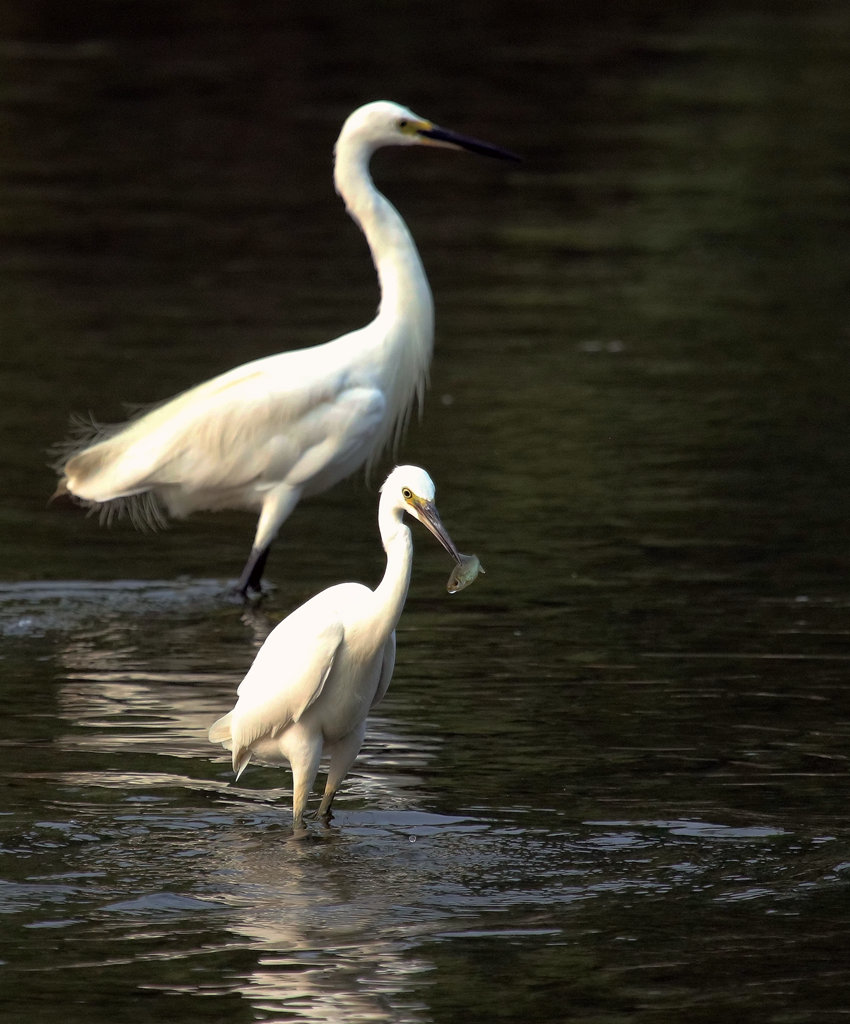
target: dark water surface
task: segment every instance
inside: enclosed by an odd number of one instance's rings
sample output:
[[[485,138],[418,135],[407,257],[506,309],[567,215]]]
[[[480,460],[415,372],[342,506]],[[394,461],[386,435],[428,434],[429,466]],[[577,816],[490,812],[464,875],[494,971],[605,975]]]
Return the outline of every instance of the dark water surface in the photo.
[[[842,2],[701,5],[674,15],[663,5],[468,4],[440,15],[438,5],[0,2],[0,745],[0,1021],[357,1021],[832,1022],[850,1015],[850,693],[850,466],[847,356],[850,348],[850,9]],[[460,595],[444,594],[450,564],[421,530],[394,682],[340,797],[332,826],[291,842],[289,773],[251,766],[238,785],[205,731],[225,709],[267,630],[292,607],[332,581],[380,577],[375,482],[350,481],[295,512],[268,564],[276,592],[252,614],[221,597],[241,567],[255,523],[248,515],[199,516],[151,537],[46,501],[55,484],[46,453],[76,410],[108,421],[252,357],[330,338],[369,319],[377,299],[369,256],[330,186],[330,147],[348,110],[377,97],[396,98],[437,121],[524,153],[520,168],[442,152],[381,152],[375,175],[413,228],[434,288],[439,324],[426,416],[399,453],[435,476],[443,518],[462,550],[479,552],[488,574]]]

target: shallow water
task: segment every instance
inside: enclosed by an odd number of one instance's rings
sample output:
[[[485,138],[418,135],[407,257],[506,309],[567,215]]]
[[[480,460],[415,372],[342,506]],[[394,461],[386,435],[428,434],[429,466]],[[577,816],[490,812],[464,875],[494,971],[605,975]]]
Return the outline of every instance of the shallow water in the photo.
[[[840,3],[672,14],[660,6],[525,6],[522,14],[478,4],[437,18],[428,34],[406,8],[153,5],[62,8],[7,3],[0,13],[4,70],[0,91],[0,464],[0,691],[3,799],[0,812],[0,1020],[189,1021],[732,1021],[843,1021],[850,1006],[848,751],[848,338],[847,130],[850,125],[850,17]],[[319,588],[342,579],[378,580],[382,563],[375,523],[376,481],[349,481],[294,513],[268,563],[274,590],[260,609],[245,611],[225,596],[250,545],[250,516],[199,516],[154,536],[109,528],[48,497],[55,485],[45,450],[64,436],[71,411],[110,420],[256,355],[326,339],[368,319],[376,301],[370,262],[330,187],[330,148],[342,117],[359,102],[383,95],[526,155],[518,169],[450,153],[380,153],[375,175],[411,225],[431,278],[439,315],[437,347],[424,421],[412,428],[399,455],[433,473],[442,517],[461,550],[477,551],[488,572],[460,594],[445,594],[450,562],[421,530],[394,680],[326,829],[313,822],[308,841],[291,840],[288,772],[252,766],[235,785],[225,755],[206,739],[272,624]]]

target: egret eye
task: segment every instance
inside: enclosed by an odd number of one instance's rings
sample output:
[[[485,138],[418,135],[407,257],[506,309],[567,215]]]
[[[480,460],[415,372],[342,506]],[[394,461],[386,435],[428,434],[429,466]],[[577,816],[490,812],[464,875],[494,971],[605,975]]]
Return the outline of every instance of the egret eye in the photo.
[[[402,495],[405,500],[408,501],[412,498],[413,495],[411,490],[405,486],[402,490]]]
[[[405,118],[400,118],[397,123],[398,128],[403,131],[408,127],[410,122]]]

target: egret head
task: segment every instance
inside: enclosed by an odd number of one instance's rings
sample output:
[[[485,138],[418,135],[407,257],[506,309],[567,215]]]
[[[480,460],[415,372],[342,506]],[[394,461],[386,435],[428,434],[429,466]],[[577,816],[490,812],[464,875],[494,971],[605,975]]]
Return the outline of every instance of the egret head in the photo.
[[[437,539],[458,564],[462,558],[442,523],[434,502],[435,496],[435,487],[432,480],[426,471],[416,466],[406,465],[398,467],[392,471],[381,488],[382,496],[382,504],[387,500],[393,509],[410,514],[425,526]]]
[[[344,123],[337,145],[339,147],[343,140],[358,143],[368,152],[384,146],[401,145],[427,145],[466,150],[503,159],[520,160],[516,155],[498,147],[442,129],[403,106],[390,101],[375,101],[360,107],[351,114]]]

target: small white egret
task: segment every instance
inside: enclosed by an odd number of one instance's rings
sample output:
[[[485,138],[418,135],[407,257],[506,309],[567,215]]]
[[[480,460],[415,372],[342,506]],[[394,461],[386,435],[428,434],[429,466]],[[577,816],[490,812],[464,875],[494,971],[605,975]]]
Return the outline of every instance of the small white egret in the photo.
[[[290,763],[293,779],[293,819],[296,829],[303,827],[304,812],[323,756],[330,758],[326,784],[318,813],[329,818],[333,797],[362,747],[368,712],[383,699],[390,683],[396,656],[395,629],[406,599],[411,573],[413,545],[410,531],[403,521],[405,511],[421,522],[433,533],[457,563],[461,557],[441,521],[434,503],[435,487],[427,472],[414,466],[400,466],[391,473],[381,489],[377,520],[388,563],[382,580],[375,590],[354,582],[335,585],[313,597],[273,628],[239,687],[237,705],[210,728],[209,739],[230,749],[237,780],[253,757],[270,764]]]
[[[260,511],[250,556],[236,587],[241,594],[259,590],[270,544],[301,498],[321,493],[363,465],[371,466],[390,442],[399,440],[416,401],[421,407],[433,346],[433,304],[429,285],[413,239],[398,212],[375,187],[369,173],[369,160],[377,148],[395,145],[427,145],[461,149],[507,159],[519,159],[505,150],[446,131],[395,103],[379,100],[355,110],[345,121],[335,147],[334,181],[347,209],[366,237],[377,272],[381,297],[377,315],[370,324],[322,345],[286,352],[249,362],[187,391],[127,423],[91,431],[57,467],[61,477],[57,493],[67,492],[106,515],[126,511],[138,525],[156,525],[166,513],[180,517],[195,511],[230,508]]]

